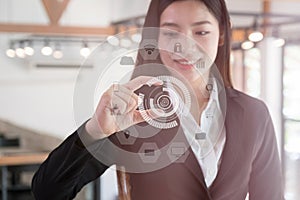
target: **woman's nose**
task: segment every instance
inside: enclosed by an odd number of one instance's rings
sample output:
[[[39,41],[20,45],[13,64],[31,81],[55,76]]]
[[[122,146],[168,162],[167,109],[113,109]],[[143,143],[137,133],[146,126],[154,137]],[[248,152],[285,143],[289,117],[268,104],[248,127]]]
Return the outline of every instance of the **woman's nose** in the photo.
[[[197,60],[203,57],[203,52],[201,49],[201,48],[194,39],[186,35],[182,35],[181,38],[180,38],[174,42],[173,51],[173,55],[174,57],[178,57],[178,59],[183,58],[188,60],[191,61]]]

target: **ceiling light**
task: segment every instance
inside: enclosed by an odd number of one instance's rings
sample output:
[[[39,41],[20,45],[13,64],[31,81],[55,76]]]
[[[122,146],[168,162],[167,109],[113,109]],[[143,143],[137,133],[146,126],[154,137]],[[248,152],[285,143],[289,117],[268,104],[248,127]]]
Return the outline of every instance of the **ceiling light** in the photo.
[[[55,50],[53,53],[53,57],[56,59],[61,59],[63,56],[63,52],[60,50]]]
[[[29,56],[33,56],[34,54],[34,50],[32,46],[32,42],[30,40],[25,47],[24,50],[25,50],[25,54]]]
[[[20,42],[19,46],[16,50],[15,52],[16,52],[17,57],[21,58],[25,58],[26,56],[25,51],[23,47],[23,42]]]
[[[56,43],[54,52],[53,53],[53,57],[56,59],[61,59],[63,57],[63,53],[60,47],[60,44],[58,43]]]
[[[118,46],[120,43],[120,42],[119,38],[118,38],[114,36],[108,36],[107,39],[108,43],[114,46]]]
[[[85,58],[86,58],[90,55],[91,51],[89,48],[87,43],[85,42],[84,41],[83,46],[80,51],[80,54]]]
[[[10,58],[14,58],[16,54],[15,50],[11,49],[7,49],[6,51],[6,55]]]
[[[285,40],[282,38],[277,38],[273,41],[273,45],[277,47],[281,47],[285,45]]]
[[[53,50],[50,46],[48,41],[45,41],[45,45],[44,46],[41,50],[41,53],[46,56],[50,56],[53,52]]]
[[[136,33],[131,36],[132,41],[137,42],[135,43],[140,43],[142,39],[142,35],[140,33]]]
[[[264,36],[262,32],[259,31],[258,22],[257,18],[256,20],[255,18],[253,26],[253,31],[248,37],[249,40],[253,42],[258,42],[262,40],[263,40]]]
[[[246,41],[242,43],[241,46],[243,50],[248,50],[254,47],[254,43],[251,41]]]
[[[260,31],[255,31],[253,32],[249,35],[248,39],[253,42],[258,42],[262,40],[263,40],[264,36]]]
[[[16,53],[13,47],[14,45],[15,44],[11,43],[9,49],[6,50],[6,55],[10,58],[14,58],[16,55]]]
[[[127,38],[123,38],[122,40],[121,38],[120,45],[121,46],[125,48],[129,48],[132,44],[132,41],[131,40]]]
[[[273,30],[272,34],[274,38],[273,43],[273,45],[277,47],[281,47],[284,46],[286,41],[284,40],[286,39],[280,38],[279,30],[280,29],[276,28],[274,29]]]

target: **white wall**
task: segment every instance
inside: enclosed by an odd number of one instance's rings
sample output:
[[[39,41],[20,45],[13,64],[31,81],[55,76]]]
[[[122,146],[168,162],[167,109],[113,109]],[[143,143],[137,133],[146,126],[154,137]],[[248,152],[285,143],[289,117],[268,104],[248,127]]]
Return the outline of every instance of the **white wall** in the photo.
[[[6,57],[5,51],[8,47],[8,41],[15,38],[22,38],[22,34],[0,34],[0,118],[22,126],[61,138],[64,138],[75,130],[78,125],[74,123],[73,108],[73,90],[77,74],[77,70],[65,69],[38,69],[31,68],[29,63],[16,58],[12,59]],[[60,22],[63,25],[70,26],[108,26],[112,20],[119,20],[133,16],[138,16],[145,13],[149,4],[149,0],[136,0],[132,3],[128,4],[128,0],[89,0],[85,1],[77,0],[72,0],[66,10]],[[0,0],[0,22],[47,24],[49,20],[40,0]]]
[[[9,59],[5,54],[5,50],[7,47],[6,40],[6,36],[2,35],[0,37],[0,111],[0,118],[31,129],[40,131],[63,139],[75,129],[72,110],[72,102],[73,88],[77,72],[76,70],[53,70],[46,69],[40,70],[32,69],[23,61],[19,59]]]

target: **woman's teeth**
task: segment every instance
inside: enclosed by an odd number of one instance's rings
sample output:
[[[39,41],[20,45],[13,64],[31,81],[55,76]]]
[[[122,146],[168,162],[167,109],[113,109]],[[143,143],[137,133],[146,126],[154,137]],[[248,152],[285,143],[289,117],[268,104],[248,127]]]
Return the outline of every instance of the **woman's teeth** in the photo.
[[[195,61],[176,61],[179,63],[183,65],[193,65],[197,62]]]

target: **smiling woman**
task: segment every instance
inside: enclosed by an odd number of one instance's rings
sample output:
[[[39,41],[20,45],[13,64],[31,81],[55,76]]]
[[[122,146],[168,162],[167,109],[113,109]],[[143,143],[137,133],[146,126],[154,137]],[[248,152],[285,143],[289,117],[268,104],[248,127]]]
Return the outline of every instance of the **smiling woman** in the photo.
[[[102,95],[93,116],[51,153],[35,175],[32,183],[35,199],[73,199],[84,185],[102,175],[109,166],[116,164],[118,170],[122,171],[119,190],[124,193],[123,199],[143,200],[164,199],[179,200],[183,199],[194,200],[198,199],[213,200],[244,200],[248,192],[251,200],[283,200],[283,193],[280,164],[273,126],[268,110],[263,102],[248,96],[234,89],[231,83],[229,67],[230,49],[230,25],[228,12],[224,0],[152,0],[146,18],[136,64],[130,81],[123,84],[114,84]],[[180,99],[190,92],[190,105]],[[133,139],[131,145],[122,143],[120,138]],[[172,118],[172,126],[168,126],[168,117]],[[187,88],[188,92],[179,92],[180,88]],[[217,78],[215,71],[219,73],[222,80]]]

